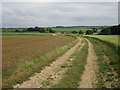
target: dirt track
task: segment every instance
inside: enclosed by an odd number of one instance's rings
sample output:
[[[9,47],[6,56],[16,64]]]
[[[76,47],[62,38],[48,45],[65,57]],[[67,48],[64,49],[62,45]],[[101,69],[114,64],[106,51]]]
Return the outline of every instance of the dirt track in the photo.
[[[62,67],[61,69],[61,65],[64,65],[69,58],[70,60],[70,56],[75,53],[75,52],[79,47],[81,44],[81,39],[79,38],[77,39],[79,40],[78,43],[69,50],[64,54],[60,57],[58,57],[58,59],[53,62],[50,66],[46,66],[41,72],[42,73],[36,73],[34,76],[30,77],[30,80],[23,82],[25,83],[15,85],[15,86],[12,87],[17,88],[39,88],[50,87],[50,80],[51,80],[57,83],[61,78],[63,74],[64,72],[65,74],[66,69],[65,69],[61,71]]]
[[[34,76],[30,77],[30,79],[29,80],[24,82],[25,83],[15,85],[14,88],[51,88],[52,86],[53,85],[58,84],[61,79],[67,70],[67,68],[63,68],[60,66],[67,64],[73,64],[68,61],[73,60],[75,59],[71,58],[71,54],[72,56],[79,47],[83,48],[82,47],[84,43],[82,43],[82,39],[80,38],[78,38],[78,43],[70,49],[64,54],[60,57],[57,58],[50,66],[46,66],[40,73],[36,73]],[[88,47],[89,45],[88,51],[87,62],[85,66],[85,69],[81,78],[81,82],[80,80],[78,88],[93,88],[97,87],[95,85],[97,82],[96,77],[96,73],[98,69],[97,62],[97,57],[93,49],[93,47],[89,40],[86,39],[87,43],[88,41]]]
[[[95,53],[92,45],[89,40],[86,39],[88,43],[89,46],[87,60],[87,64],[85,65],[85,69],[83,74],[81,78],[81,81],[79,83],[79,88],[95,88],[96,86],[95,85],[97,82],[96,77],[96,73],[98,69],[97,62],[97,57]]]

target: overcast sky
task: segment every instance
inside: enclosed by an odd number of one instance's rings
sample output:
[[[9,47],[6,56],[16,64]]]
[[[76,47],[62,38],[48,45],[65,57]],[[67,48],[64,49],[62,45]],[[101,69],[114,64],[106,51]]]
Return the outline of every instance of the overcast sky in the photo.
[[[29,2],[5,2],[3,3],[2,4],[2,26],[5,27],[17,27],[36,26],[50,26],[65,25],[63,26],[78,25],[80,26],[85,25],[114,25],[118,24],[118,3],[116,2],[88,2],[75,2],[77,3],[69,2],[35,2],[37,3]]]

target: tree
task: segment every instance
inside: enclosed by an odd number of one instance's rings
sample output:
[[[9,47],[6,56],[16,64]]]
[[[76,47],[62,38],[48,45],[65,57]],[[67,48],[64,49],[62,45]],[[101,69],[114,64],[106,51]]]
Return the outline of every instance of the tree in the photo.
[[[97,29],[95,28],[93,28],[93,32],[96,33],[97,31]]]
[[[23,29],[22,32],[27,32],[27,30],[25,29]]]
[[[99,34],[100,35],[110,35],[111,33],[111,32],[110,28],[104,28],[104,30],[103,28]]]
[[[35,29],[35,31],[40,31],[40,28],[36,26]]]
[[[83,31],[81,30],[80,29],[79,34],[83,34]]]
[[[87,30],[86,33],[86,35],[92,35],[93,33],[93,31],[91,30]]]
[[[53,32],[51,28],[48,28],[49,32],[52,33]]]
[[[75,31],[72,31],[73,34],[77,34],[79,32]]]
[[[27,29],[28,32],[35,31],[35,29],[31,27]]]
[[[14,31],[16,32],[21,32],[18,30],[18,29]]]
[[[108,28],[111,30],[111,34],[114,35],[119,35],[119,26],[113,26]]]
[[[53,31],[52,28],[46,28],[46,32],[53,33],[55,33],[54,29]]]

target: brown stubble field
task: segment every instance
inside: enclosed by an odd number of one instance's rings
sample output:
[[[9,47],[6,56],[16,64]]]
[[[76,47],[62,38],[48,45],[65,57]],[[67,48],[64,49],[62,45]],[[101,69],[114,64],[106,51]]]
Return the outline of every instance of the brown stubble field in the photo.
[[[15,36],[9,35],[3,35],[2,42],[2,68],[3,72],[2,70],[3,80],[3,86],[10,86],[7,84],[8,85],[4,85],[9,82],[10,77],[17,71],[19,71],[19,69],[22,65],[23,64],[28,62],[32,60],[34,60],[40,57],[45,55],[47,53],[55,50],[56,48],[61,47],[68,44],[69,43],[75,40],[75,39],[71,37],[67,37],[63,36],[62,37],[56,36],[33,36],[27,35],[29,36],[23,35],[13,35]]]

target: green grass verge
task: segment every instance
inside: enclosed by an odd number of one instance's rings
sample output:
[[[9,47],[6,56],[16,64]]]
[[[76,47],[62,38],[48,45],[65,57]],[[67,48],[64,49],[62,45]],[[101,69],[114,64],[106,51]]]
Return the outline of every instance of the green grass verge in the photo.
[[[12,88],[12,86],[18,83],[21,84],[19,83],[23,83],[23,81],[28,80],[30,76],[34,75],[36,71],[37,72],[40,72],[43,68],[44,67],[50,65],[50,63],[52,63],[55,59],[56,61],[56,58],[60,56],[73,46],[76,44],[76,41],[74,41],[70,43],[69,44],[62,47],[57,48],[53,51],[46,54],[46,55],[34,60],[29,61],[25,62],[23,63],[25,64],[20,65],[19,70],[14,73],[11,77],[6,79],[3,81],[2,82],[3,88]]]
[[[74,57],[75,57],[72,63],[72,66],[70,67],[69,68],[65,74],[65,77],[62,78],[59,84],[52,86],[55,88],[77,88],[78,84],[78,83],[80,80],[80,78],[83,73],[85,67],[84,67],[86,63],[87,56],[88,52],[88,45],[87,41],[84,41],[85,44],[82,49],[78,49],[78,51],[73,55],[71,56]]]
[[[110,86],[113,88],[118,87],[120,86],[118,83],[120,82],[115,83],[113,80],[115,79],[119,79],[120,75],[120,69],[119,71],[120,67],[120,63],[118,54],[114,49],[112,46],[107,43],[100,40],[99,40],[92,38],[88,38],[92,43],[94,47],[95,52],[98,57],[99,72],[98,75],[98,82],[97,86],[100,88],[107,88],[105,84],[105,83],[109,84],[110,83],[114,83]],[[114,72],[112,71],[116,72],[118,75],[117,77],[112,74]],[[108,59],[110,61],[107,61],[107,60],[104,56],[106,56],[110,59]],[[112,70],[111,67],[114,69],[115,70]]]
[[[83,37],[90,37],[103,42],[108,44],[111,48],[115,48],[113,49],[115,50],[119,53],[120,53],[119,49],[120,50],[119,36],[120,35],[83,35]]]

